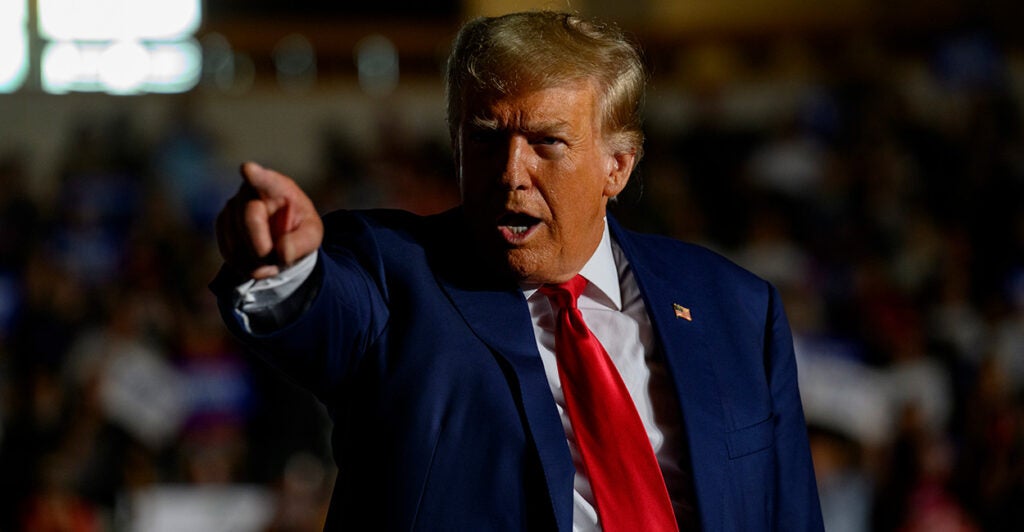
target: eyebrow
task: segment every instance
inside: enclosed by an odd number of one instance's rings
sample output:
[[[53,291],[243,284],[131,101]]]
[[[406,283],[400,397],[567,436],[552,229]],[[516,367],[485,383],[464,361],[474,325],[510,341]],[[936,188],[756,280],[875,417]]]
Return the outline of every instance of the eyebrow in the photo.
[[[568,130],[572,127],[569,122],[562,120],[555,120],[551,121],[547,121],[530,124],[526,124],[523,128],[524,132],[531,133],[561,133]]]
[[[563,120],[553,120],[549,121],[539,121],[535,123],[527,123],[511,129],[516,129],[529,134],[533,134],[545,132],[561,132],[570,129],[571,124],[567,121]],[[470,119],[470,125],[475,128],[496,131],[504,127],[497,118],[486,118],[481,116],[477,116]]]
[[[499,123],[497,119],[493,118],[486,118],[478,116],[470,118],[469,123],[473,128],[491,130],[495,130],[499,129]]]

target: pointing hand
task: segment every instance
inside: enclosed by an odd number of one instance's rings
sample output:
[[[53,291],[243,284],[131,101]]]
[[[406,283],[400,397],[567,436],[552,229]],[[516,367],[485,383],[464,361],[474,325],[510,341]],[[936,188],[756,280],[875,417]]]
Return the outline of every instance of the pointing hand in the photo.
[[[283,269],[318,249],[323,239],[323,224],[313,202],[291,178],[252,162],[247,162],[240,167],[243,182],[237,193],[228,201],[217,217],[216,228],[219,249],[226,263],[240,273],[255,279],[261,279],[275,275]]]

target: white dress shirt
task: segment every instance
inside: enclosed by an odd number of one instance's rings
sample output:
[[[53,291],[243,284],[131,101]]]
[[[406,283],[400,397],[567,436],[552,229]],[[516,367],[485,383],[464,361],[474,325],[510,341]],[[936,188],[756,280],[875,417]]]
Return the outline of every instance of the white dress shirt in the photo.
[[[623,380],[636,406],[666,481],[676,514],[680,515],[680,502],[675,499],[682,493],[686,477],[679,465],[684,458],[681,421],[671,381],[664,363],[657,351],[653,329],[632,271],[617,244],[612,241],[606,224],[601,244],[579,273],[589,281],[577,303],[585,322],[604,347]],[[523,290],[528,302],[538,349],[544,365],[546,374],[567,438],[575,466],[573,528],[577,532],[601,530],[589,481],[584,470],[567,413],[557,366],[554,344],[555,313],[547,297],[537,290],[538,285],[524,285]]]
[[[579,273],[589,281],[577,303],[586,323],[604,347],[621,376],[636,406],[666,481],[676,514],[680,515],[682,502],[676,499],[685,492],[686,477],[679,465],[684,458],[682,426],[672,384],[663,361],[657,350],[652,326],[632,271],[618,246],[612,241],[606,222],[601,244]],[[576,468],[574,487],[573,531],[580,532],[601,530],[589,481],[585,473],[565,408],[554,348],[554,312],[548,298],[537,290],[538,285],[522,285],[528,303],[536,342]],[[248,328],[247,312],[253,312],[270,307],[288,297],[309,275],[315,266],[316,252],[278,275],[258,281],[249,281],[237,287],[238,298],[237,312]]]

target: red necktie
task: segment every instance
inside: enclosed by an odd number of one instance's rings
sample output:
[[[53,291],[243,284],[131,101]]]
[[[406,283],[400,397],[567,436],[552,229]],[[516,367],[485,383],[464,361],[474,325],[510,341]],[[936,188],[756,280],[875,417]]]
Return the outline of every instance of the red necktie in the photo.
[[[678,531],[671,503],[661,471],[641,420],[625,385],[603,346],[586,325],[577,306],[577,300],[588,281],[578,275],[563,284],[541,286],[540,291],[548,297],[557,311],[555,334],[555,350],[568,416],[572,426],[581,458],[591,485],[603,530],[607,532],[630,531]]]

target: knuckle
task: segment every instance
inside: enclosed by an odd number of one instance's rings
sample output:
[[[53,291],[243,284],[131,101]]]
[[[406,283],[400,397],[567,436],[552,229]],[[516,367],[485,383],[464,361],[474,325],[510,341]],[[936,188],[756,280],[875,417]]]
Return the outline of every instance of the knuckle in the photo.
[[[258,225],[264,223],[267,218],[266,211],[260,203],[255,201],[248,202],[244,211],[243,218],[246,224],[250,226]]]

